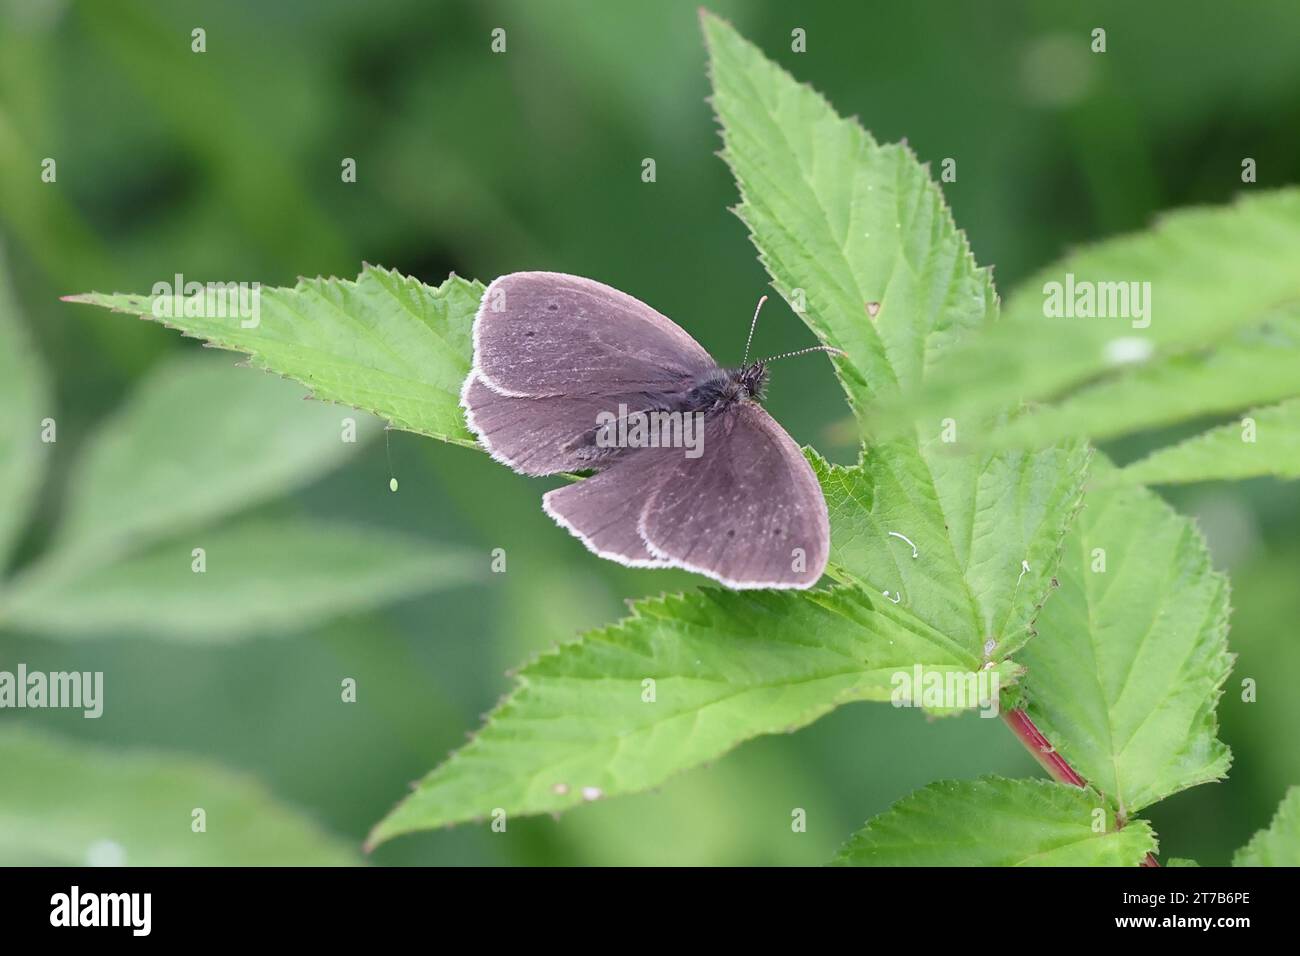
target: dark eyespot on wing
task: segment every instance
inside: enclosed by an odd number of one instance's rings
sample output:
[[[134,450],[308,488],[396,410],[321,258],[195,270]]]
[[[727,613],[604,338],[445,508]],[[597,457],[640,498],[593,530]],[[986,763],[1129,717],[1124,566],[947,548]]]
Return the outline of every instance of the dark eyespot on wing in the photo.
[[[589,279],[556,273],[524,272],[499,277],[486,290],[474,325],[475,371],[494,390],[516,396],[547,396],[678,390],[682,382],[717,366],[707,352],[679,325],[628,294]]]
[[[649,551],[658,558],[712,577],[732,588],[808,588],[823,574],[829,553],[829,523],[825,501],[816,478],[798,446],[760,406],[745,402],[708,419],[701,458],[678,457],[643,508],[639,529]]]

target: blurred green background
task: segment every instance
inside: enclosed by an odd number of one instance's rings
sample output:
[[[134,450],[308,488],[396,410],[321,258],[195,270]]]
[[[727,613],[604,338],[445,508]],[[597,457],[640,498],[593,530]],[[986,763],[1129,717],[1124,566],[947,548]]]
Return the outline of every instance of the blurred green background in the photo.
[[[93,429],[161,359],[198,346],[155,325],[59,302],[57,296],[90,290],[143,292],[169,277],[291,284],[298,275],[354,275],[367,260],[437,283],[451,271],[486,281],[504,272],[540,268],[587,275],[622,288],[678,319],[723,363],[737,360],[765,276],[730,205],[736,200],[710,110],[695,3],[520,0],[516,2],[173,0],[0,0],[0,235],[15,296],[54,380],[60,439],[18,563],[40,552],[58,510],[61,472]],[[1241,188],[1240,159],[1257,159],[1261,189],[1300,181],[1300,8],[1291,0],[1232,6],[1216,2],[1094,3],[1087,12],[1041,2],[790,3],[711,3],[767,52],[884,140],[907,138],[924,161],[958,160],[958,182],[943,185],[958,222],[1003,289],[1076,244],[1145,226],[1160,209],[1230,200]],[[76,643],[0,632],[0,668],[104,670],[109,703],[99,721],[65,711],[0,717],[101,746],[182,752],[248,773],[331,832],[355,845],[409,785],[455,748],[511,683],[503,673],[535,651],[620,615],[625,598],[696,584],[685,574],[631,571],[594,558],[540,512],[541,483],[513,475],[481,454],[394,432],[389,452],[402,491],[392,496],[382,440],[281,506],[411,532],[482,555],[505,548],[509,572],[290,635],[204,645],[119,633]],[[822,863],[863,820],[934,778],[1039,772],[1001,723],[971,716],[936,722],[880,705],[855,704],[792,736],[760,739],[649,794],[584,807],[559,819],[514,820],[504,835],[480,825],[396,840],[372,854],[375,864]],[[1165,854],[1219,864],[1269,819],[1286,786],[1300,781],[1300,543],[1296,486],[1263,481],[1182,489],[1171,499],[1199,518],[1234,588],[1231,648],[1241,656],[1220,708],[1223,735],[1236,754],[1230,781],[1183,793],[1151,810]],[[778,368],[768,406],[797,439],[842,462],[854,458],[844,401],[826,363],[811,359]],[[768,307],[754,347],[766,355],[813,341],[788,308]],[[358,679],[358,704],[339,703],[340,676]],[[1089,30],[1107,28],[1108,53],[1089,53]],[[1128,460],[1150,446],[1139,437],[1110,450]],[[1240,678],[1258,680],[1258,703],[1240,702]],[[791,808],[808,810],[808,832],[791,833]],[[40,182],[42,158],[57,158],[58,182]],[[507,30],[508,53],[491,54],[490,31]],[[207,53],[190,52],[192,28],[207,30]],[[807,30],[807,53],[790,52],[792,28]],[[357,160],[357,183],[341,182],[342,158]],[[657,182],[641,182],[645,157],[656,159]]]

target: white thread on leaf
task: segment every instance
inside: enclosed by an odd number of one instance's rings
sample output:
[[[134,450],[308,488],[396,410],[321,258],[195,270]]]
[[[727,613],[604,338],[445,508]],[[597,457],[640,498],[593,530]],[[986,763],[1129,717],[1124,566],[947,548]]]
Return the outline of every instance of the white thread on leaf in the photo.
[[[919,554],[917,547],[908,537],[898,532],[890,531],[887,535],[898,537],[907,543],[912,549],[912,558],[916,559]]]

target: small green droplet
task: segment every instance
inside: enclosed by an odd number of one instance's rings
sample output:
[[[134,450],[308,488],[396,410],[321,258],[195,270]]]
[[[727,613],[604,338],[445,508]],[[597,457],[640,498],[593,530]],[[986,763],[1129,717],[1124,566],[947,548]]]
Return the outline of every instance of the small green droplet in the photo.
[[[390,491],[394,493],[398,491],[398,481],[395,477],[391,477],[389,483]]]

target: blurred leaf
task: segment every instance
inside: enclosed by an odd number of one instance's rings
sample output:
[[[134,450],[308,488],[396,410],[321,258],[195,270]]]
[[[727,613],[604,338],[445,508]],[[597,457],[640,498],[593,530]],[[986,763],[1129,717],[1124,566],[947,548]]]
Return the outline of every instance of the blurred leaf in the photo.
[[[572,862],[585,866],[819,866],[843,833],[834,782],[825,775],[791,772],[791,758],[807,756],[807,740],[790,741],[791,747],[749,747],[730,753],[701,772],[682,774],[646,792],[612,801],[599,801],[577,813],[563,815],[554,825],[576,856]],[[796,805],[815,826],[801,832],[791,826]]]
[[[1240,867],[1253,866],[1276,866],[1295,867],[1300,866],[1300,786],[1293,786],[1287,791],[1269,827],[1260,831],[1234,855],[1232,865]]]
[[[833,862],[837,865],[876,866],[1136,866],[1158,846],[1147,821],[1136,820],[1119,829],[1113,810],[1103,806],[1091,792],[1049,781],[983,777],[973,781],[939,781],[909,795],[871,821],[845,844]],[[1099,809],[1105,814],[1105,832],[1094,831],[1094,820]]]
[[[260,321],[256,328],[243,328],[239,316],[155,316],[153,295],[91,293],[68,298],[155,320],[220,347],[249,353],[251,366],[278,373],[306,385],[315,397],[373,412],[397,428],[477,448],[464,423],[458,397],[472,360],[471,328],[483,291],[482,284],[452,276],[436,288],[380,267],[366,266],[356,281],[329,278],[301,279],[295,287],[260,290]]]
[[[61,637],[82,637],[116,633],[141,634],[185,642],[223,639],[271,631],[302,630],[340,614],[372,608],[437,587],[457,585],[472,580],[475,565],[469,556],[430,546],[412,536],[376,529],[297,519],[241,521],[228,526],[195,530],[110,563],[24,578],[3,606],[3,620],[25,630]],[[192,571],[193,548],[204,549],[205,572]]]
[[[175,141],[184,143],[221,195],[222,206],[241,240],[259,248],[264,258],[341,262],[349,260],[349,239],[320,207],[321,195],[307,184],[312,181],[282,146],[288,138],[286,132],[268,133],[265,120],[266,98],[259,98],[255,48],[266,41],[263,27],[248,26],[256,33],[240,35],[238,21],[227,21],[229,32],[217,30],[211,20],[205,25],[213,34],[212,46],[200,58],[193,55],[188,41],[177,42],[175,14],[142,0],[122,0],[110,10],[94,4],[77,4],[76,17],[85,30],[92,56],[100,48],[112,58],[101,63],[132,83],[138,95],[131,97],[132,109],[147,110],[166,122]],[[291,97],[290,78],[281,74],[278,85],[282,97]],[[174,95],[178,88],[184,89],[184,97]]]
[[[1186,483],[1215,480],[1234,480],[1268,475],[1286,479],[1300,478],[1300,397],[1275,405],[1247,412],[1242,421],[1222,425],[1174,445],[1162,448],[1123,469],[1120,478],[1148,484]],[[1253,439],[1245,441],[1244,419],[1253,419]],[[1300,376],[1300,359],[1291,374]]]
[[[1209,859],[1226,859],[1250,837],[1247,820],[1256,824],[1276,807],[1278,796],[1300,780],[1300,746],[1278,746],[1275,728],[1300,727],[1300,695],[1289,690],[1300,685],[1300,640],[1296,639],[1295,621],[1300,620],[1300,523],[1293,486],[1273,485],[1274,506],[1260,516],[1273,537],[1271,546],[1250,549],[1249,557],[1233,567],[1231,641],[1237,659],[1219,709],[1225,739],[1232,741],[1234,765],[1230,786],[1238,786],[1246,801],[1235,814],[1234,827],[1209,834],[1216,838],[1193,855]],[[1260,482],[1253,487],[1230,486],[1214,490],[1213,497],[1221,501],[1260,500]]]
[[[41,440],[42,418],[54,416],[43,361],[36,351],[19,317],[18,305],[11,292],[8,273],[0,256],[0,499],[4,504],[0,509],[0,574],[4,569],[17,537],[30,517],[30,507],[35,497],[43,471],[46,446]]]
[[[317,825],[277,801],[252,779],[192,758],[116,751],[67,742],[10,725],[0,729],[0,766],[4,766],[6,783],[0,790],[0,860],[8,865],[81,865],[98,863],[146,866],[351,865],[360,861],[344,842],[323,832]],[[191,830],[193,809],[202,808],[206,814],[206,833]]]
[[[1146,429],[1169,425],[1206,415],[1230,413],[1258,403],[1280,400],[1300,393],[1300,309],[1283,310],[1261,324],[1239,330],[1224,341],[1197,351],[1181,352],[1160,360],[1136,364],[1102,379],[1098,384],[1085,386],[1054,405],[1045,406],[999,430],[989,441],[1001,445],[1034,444],[1057,434],[1087,434],[1096,441]]]
[[[763,734],[793,731],[846,702],[890,699],[893,674],[919,663],[938,672],[969,671],[972,662],[948,638],[894,613],[893,604],[844,589],[808,592],[707,590],[637,602],[630,617],[538,658],[519,672],[519,688],[499,706],[475,738],[430,775],[371,832],[372,844],[400,834],[485,817],[498,807],[513,815],[556,812],[592,799],[636,792],[657,785],[675,773],[720,756],[744,740]],[[1014,683],[1018,670],[1004,664],[998,674],[1004,684]],[[654,680],[654,701],[643,700],[647,680]]]
[[[1188,867],[1198,867],[1201,865],[1194,860],[1183,858],[1176,857],[1169,858],[1164,862],[1164,866],[1168,868],[1175,867],[1187,868]]]
[[[841,118],[818,92],[798,82],[722,20],[702,10],[702,22],[710,56],[713,99],[725,146],[722,154],[737,181],[742,200],[735,212],[745,223],[776,288],[822,340],[849,354],[835,366],[855,411],[861,416],[872,397],[919,384],[936,355],[959,335],[980,324],[997,308],[989,271],[977,267],[963,234],[957,230],[941,193],[909,148],[899,144],[879,145],[856,121]],[[879,310],[869,319],[868,303]]]
[[[355,452],[362,440],[378,431],[373,421],[357,415],[357,443],[344,442],[342,420],[348,413],[323,403],[303,402],[296,389],[271,376],[242,373],[225,360],[186,358],[168,361],[156,370],[90,440],[70,479],[65,517],[56,536],[54,561],[134,545],[176,533],[297,488],[323,475]]]
[[[857,467],[831,466],[814,454],[809,456],[826,495],[831,518],[833,569],[871,591],[901,597],[897,612],[915,617],[962,648],[974,668],[988,660],[1003,660],[1030,640],[1039,607],[1050,588],[1063,537],[1079,506],[1089,453],[1083,444],[1036,454],[954,455],[920,450],[909,441],[887,441],[873,446]]]
[[[1166,215],[1151,230],[1101,242],[1044,268],[1010,296],[1000,322],[944,358],[941,368],[913,395],[910,411],[922,420],[960,410],[966,420],[976,421],[1019,400],[1063,401],[1062,413],[1029,418],[1009,433],[1014,439],[1037,444],[1067,434],[1114,435],[1130,427],[1172,421],[1216,407],[1240,390],[1239,361],[1211,362],[1194,354],[1218,345],[1240,348],[1240,341],[1228,338],[1247,326],[1282,325],[1294,351],[1294,329],[1289,320],[1300,297],[1300,275],[1293,266],[1300,256],[1300,188],[1247,195],[1229,207],[1185,209]],[[1065,283],[1068,274],[1078,284],[1150,283],[1146,319],[1046,317],[1047,283]],[[1103,416],[1136,387],[1134,377],[1142,381],[1141,397],[1150,404],[1128,422]],[[1203,372],[1222,374],[1222,382],[1206,373],[1196,377],[1196,395],[1188,400],[1184,370],[1199,361]],[[1130,363],[1146,359],[1152,370],[1133,373]],[[1269,362],[1269,389],[1282,389]],[[1087,385],[1072,402],[1068,390]]]
[[[1195,525],[1143,487],[1120,487],[1090,489],[1083,511],[1067,539],[1059,573],[1060,587],[1038,617],[1039,636],[1020,655],[1028,671],[1024,686],[1030,716],[1064,758],[1125,817],[1181,789],[1224,777],[1230,762],[1229,749],[1217,738],[1216,701],[1232,664],[1227,649],[1229,598],[1227,578],[1213,570],[1207,548]],[[1114,468],[1100,456],[1094,463],[1094,475],[1104,480]]]
[[[470,578],[470,560],[397,533],[296,520],[209,526],[216,519],[307,483],[337,465],[379,428],[373,419],[322,403],[303,401],[296,389],[272,376],[245,374],[219,360],[184,358],[164,364],[92,439],[69,482],[67,515],[48,555],[16,576],[0,599],[0,618],[32,631],[66,637],[133,632],[185,641],[224,639],[260,632],[305,628],[337,614],[370,608],[434,587],[462,583]],[[193,548],[204,548],[205,573],[192,571]],[[356,441],[345,441],[345,417],[355,421]]]

